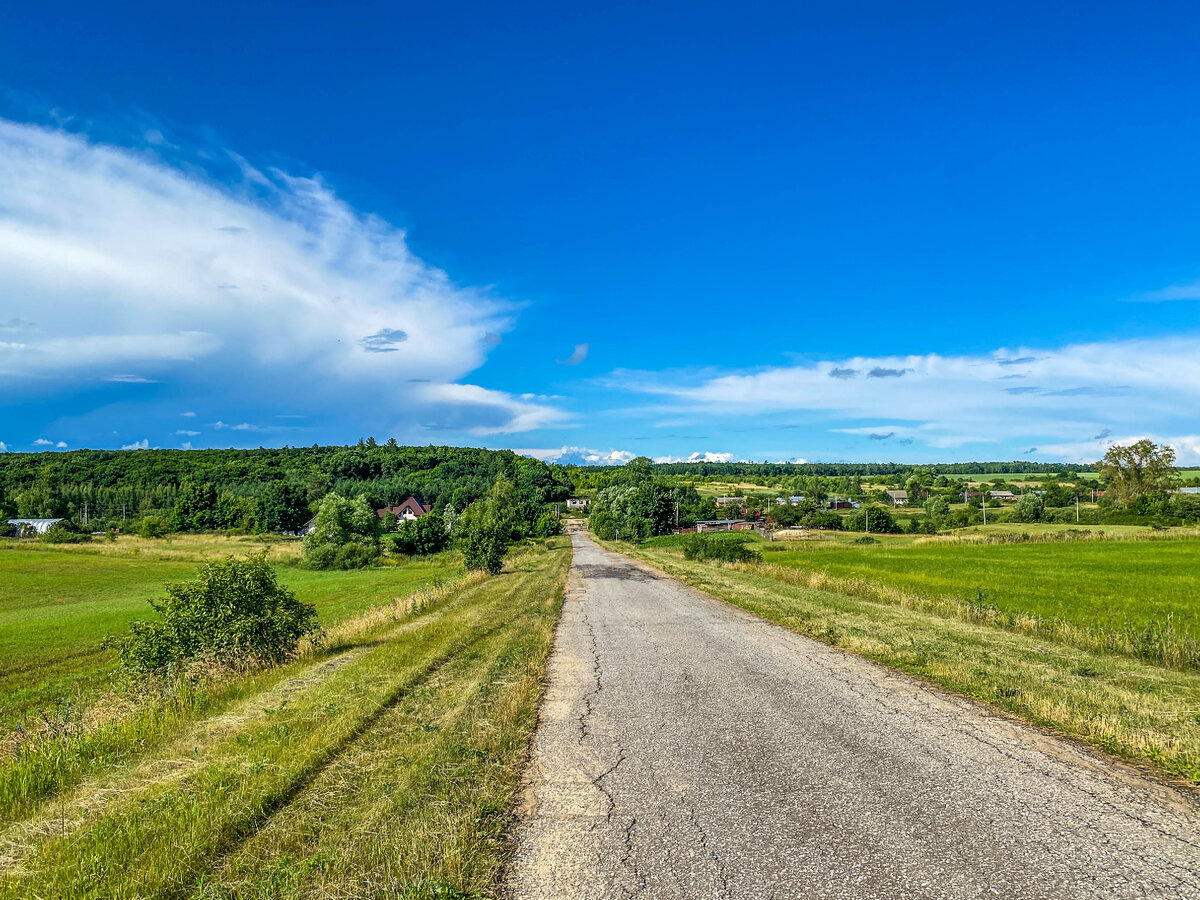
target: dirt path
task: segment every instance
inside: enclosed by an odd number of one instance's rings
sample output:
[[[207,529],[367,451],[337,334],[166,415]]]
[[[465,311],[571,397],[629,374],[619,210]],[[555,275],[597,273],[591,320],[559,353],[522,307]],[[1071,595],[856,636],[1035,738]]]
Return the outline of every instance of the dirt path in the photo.
[[[577,533],[574,563],[523,804],[509,886],[516,898],[739,898],[1200,897],[1200,810],[1189,797],[1139,777],[1129,769],[1008,721],[975,704],[774,626],[602,549]]]

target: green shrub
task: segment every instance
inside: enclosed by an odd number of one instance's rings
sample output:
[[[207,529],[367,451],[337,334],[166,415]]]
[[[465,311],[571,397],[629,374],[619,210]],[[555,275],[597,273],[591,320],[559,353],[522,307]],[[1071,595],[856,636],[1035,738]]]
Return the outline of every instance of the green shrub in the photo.
[[[140,521],[137,531],[140,536],[144,538],[161,538],[166,536],[171,533],[171,529],[170,524],[167,519],[159,516],[146,516]]]
[[[239,668],[281,663],[293,657],[302,637],[319,638],[316,608],[298,601],[293,593],[278,584],[273,569],[267,564],[265,554],[241,559],[230,557],[223,560],[205,562],[191,581],[167,585],[165,596],[148,602],[159,615],[158,620],[133,622],[127,635],[107,639],[105,644],[115,648],[123,668],[134,673],[170,674],[201,658],[210,658],[221,664]]]
[[[39,536],[39,540],[48,543],[62,544],[71,543],[82,543],[91,541],[91,535],[80,532],[72,527],[66,521],[53,524],[46,532]]]
[[[387,539],[393,552],[408,555],[429,555],[443,551],[449,546],[450,538],[443,518],[435,515],[429,514],[413,520],[401,523],[394,534],[389,535]]]
[[[716,535],[695,534],[686,536],[686,540],[682,542],[683,553],[686,559],[703,561],[708,560],[734,562],[754,562],[761,561],[761,557],[749,549],[744,543],[726,540],[715,539]]]
[[[304,540],[302,559],[307,567],[315,569],[339,569],[364,568],[374,564],[380,556],[379,534],[380,526],[379,518],[362,497],[350,499],[331,493],[322,499],[311,528]]]
[[[533,533],[536,538],[546,538],[562,534],[563,530],[561,521],[557,515],[550,511],[545,511],[540,515],[535,524]]]

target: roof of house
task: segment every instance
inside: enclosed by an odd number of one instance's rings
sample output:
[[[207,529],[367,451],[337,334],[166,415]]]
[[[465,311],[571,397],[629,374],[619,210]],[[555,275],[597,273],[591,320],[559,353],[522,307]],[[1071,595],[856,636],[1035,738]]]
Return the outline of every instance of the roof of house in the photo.
[[[886,495],[893,499],[908,499],[908,494],[906,490],[886,490]]]
[[[414,497],[409,497],[400,504],[396,506],[388,506],[376,510],[376,514],[381,518],[385,516],[389,512],[398,516],[402,515],[405,511],[409,511],[418,516],[426,515],[430,511],[430,507],[426,506]]]
[[[1006,490],[992,490],[988,492],[990,497],[994,499],[1005,498],[1013,498],[1016,496],[1012,491]]]

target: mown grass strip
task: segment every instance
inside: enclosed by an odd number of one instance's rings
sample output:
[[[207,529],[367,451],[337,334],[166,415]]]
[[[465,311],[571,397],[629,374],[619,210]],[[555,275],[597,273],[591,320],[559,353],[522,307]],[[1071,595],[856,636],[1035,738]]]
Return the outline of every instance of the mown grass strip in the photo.
[[[1125,656],[1094,651],[973,621],[942,616],[868,595],[851,595],[781,580],[755,567],[687,561],[677,551],[618,548],[687,583],[787,628],[927,679],[943,687],[988,702],[1036,724],[1082,740],[1164,773],[1200,783],[1200,673],[1159,666]]]
[[[439,693],[441,684],[477,683],[492,661],[506,660],[499,670],[511,674],[517,713],[492,721],[502,734],[489,737],[486,729],[471,729],[471,738],[446,744],[462,757],[490,759],[489,746],[507,747],[499,766],[485,765],[460,773],[478,783],[479,798],[439,789],[421,796],[424,813],[411,820],[417,833],[426,833],[447,809],[483,843],[466,864],[449,864],[448,847],[402,873],[417,897],[431,885],[460,884],[475,892],[488,884],[500,860],[494,821],[497,797],[507,803],[515,775],[515,762],[534,723],[539,672],[545,658],[569,552],[562,548],[521,557],[516,571],[469,588],[434,621],[386,640],[236,734],[197,750],[203,761],[182,777],[135,785],[100,814],[59,835],[47,834],[27,856],[8,868],[0,883],[0,897],[178,897],[194,891],[233,890],[232,896],[282,896],[258,863],[244,864],[262,833],[274,834],[293,808],[321,795],[321,787],[345,771],[340,762],[387,731],[399,760],[426,758],[389,727],[406,703],[432,698],[430,710],[455,720],[454,699],[471,693]],[[441,778],[456,755],[448,750],[431,772]],[[393,773],[356,769],[357,779],[398,777]],[[246,891],[221,877],[240,871]],[[387,856],[392,842],[384,840],[372,858]],[[350,815],[341,841],[349,840],[355,817]],[[313,814],[304,821],[319,830],[322,818]]]
[[[0,828],[29,813],[39,803],[77,784],[91,773],[135,762],[190,722],[225,711],[238,702],[272,689],[275,685],[344,650],[378,637],[379,632],[423,613],[482,579],[472,575],[429,585],[391,603],[374,607],[332,627],[322,648],[305,647],[300,660],[287,666],[203,683],[182,682],[169,689],[141,696],[111,696],[105,705],[73,708],[68,715],[48,718],[37,731],[15,733],[0,748],[5,754],[0,766]]]

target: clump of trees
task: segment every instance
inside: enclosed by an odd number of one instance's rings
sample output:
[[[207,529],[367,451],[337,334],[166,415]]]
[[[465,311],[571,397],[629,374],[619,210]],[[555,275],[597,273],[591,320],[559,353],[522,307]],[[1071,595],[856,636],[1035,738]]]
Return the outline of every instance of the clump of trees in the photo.
[[[450,546],[451,537],[445,523],[445,518],[428,514],[417,519],[398,523],[394,532],[387,537],[392,552],[412,556],[423,556],[441,552]]]
[[[1129,445],[1112,445],[1096,467],[1106,485],[1106,491],[1112,491],[1111,503],[1123,507],[1131,507],[1141,498],[1153,495],[1165,495],[1176,485],[1178,478],[1174,464],[1176,456],[1173,448],[1165,444],[1161,446],[1146,438]]]
[[[470,504],[459,518],[456,526],[455,543],[462,553],[466,569],[487,571],[493,575],[502,572],[504,558],[509,547],[520,534],[518,510],[514,485],[505,478],[499,477],[493,485],[487,497]]]
[[[322,500],[303,545],[302,560],[307,567],[317,569],[356,569],[373,565],[381,555],[380,541],[381,527],[378,516],[362,497],[348,498],[335,494],[328,494]]]
[[[887,510],[879,507],[862,507],[845,518],[845,530],[889,534],[896,534],[902,531],[895,519]]]
[[[153,621],[134,621],[126,635],[107,638],[106,645],[114,648],[123,667],[134,674],[177,675],[198,660],[210,660],[224,666],[242,669],[283,662],[295,656],[302,638],[319,639],[320,631],[315,607],[298,601],[294,594],[277,582],[276,575],[262,554],[243,559],[231,558],[203,563],[195,579],[167,586],[165,596],[149,603],[160,616]]]

